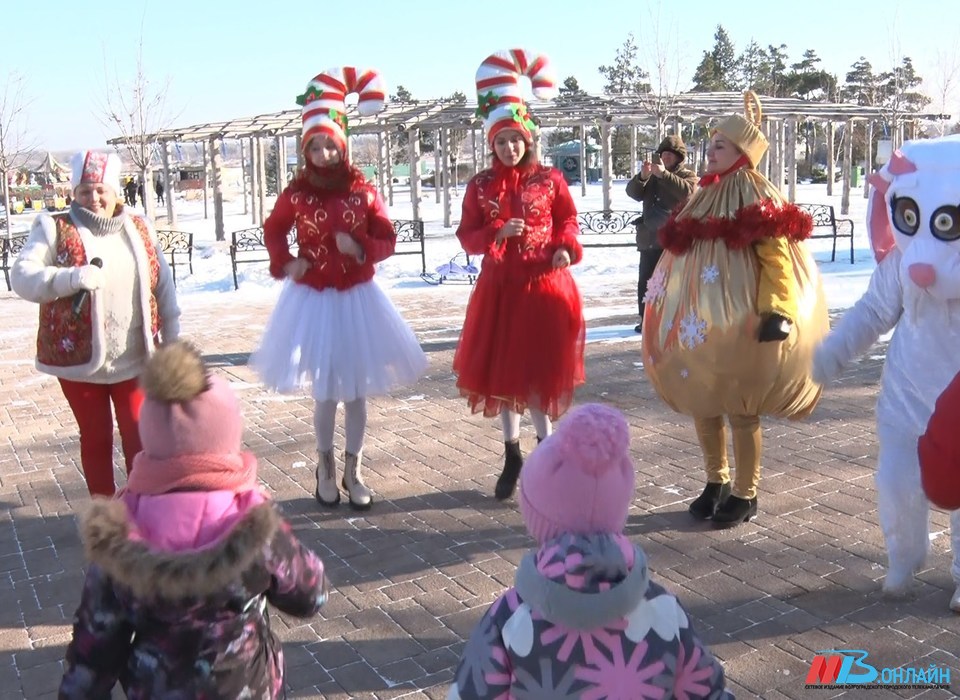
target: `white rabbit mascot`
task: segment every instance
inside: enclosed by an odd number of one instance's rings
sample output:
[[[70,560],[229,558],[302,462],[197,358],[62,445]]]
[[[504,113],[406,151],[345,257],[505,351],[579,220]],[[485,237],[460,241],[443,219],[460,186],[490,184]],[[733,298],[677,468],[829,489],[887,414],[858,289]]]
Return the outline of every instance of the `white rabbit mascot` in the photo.
[[[887,548],[888,566],[882,591],[895,597],[909,592],[915,574],[925,563],[929,542],[929,502],[922,489],[918,459],[918,438],[924,433],[938,397],[960,369],[960,135],[907,142],[870,181],[873,188],[868,207],[868,229],[877,264],[865,294],[842,318],[814,353],[813,379],[823,384],[834,378],[849,361],[867,351],[881,336],[896,327],[889,344],[876,410],[879,453],[876,477],[879,519]],[[960,510],[951,512],[952,577],[957,587],[949,607],[960,614]]]

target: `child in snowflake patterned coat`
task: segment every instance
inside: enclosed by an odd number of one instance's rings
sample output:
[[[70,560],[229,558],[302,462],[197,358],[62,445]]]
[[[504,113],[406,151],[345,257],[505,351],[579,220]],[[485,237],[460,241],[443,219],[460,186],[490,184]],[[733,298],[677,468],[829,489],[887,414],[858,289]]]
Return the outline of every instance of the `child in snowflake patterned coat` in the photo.
[[[139,424],[144,450],[138,454],[126,489],[115,500],[97,499],[80,524],[89,566],[66,657],[66,668],[59,692],[60,699],[108,698],[118,680],[130,700],[150,698],[271,699],[284,696],[282,644],[269,627],[267,603],[293,616],[306,618],[315,614],[326,599],[324,568],[318,557],[299,542],[258,485],[256,457],[241,450],[242,421],[238,399],[223,378],[208,375],[197,351],[183,342],[160,347],[140,377],[146,395]]]
[[[495,601],[470,636],[447,700],[493,698],[583,698],[692,698],[729,699],[722,667],[697,636],[679,601],[649,577],[645,554],[622,533],[634,490],[635,470],[628,452],[630,433],[622,415],[614,408],[591,403],[573,410],[554,433],[534,450],[521,473],[520,508],[528,529],[540,548],[524,557],[518,569],[515,585]]]

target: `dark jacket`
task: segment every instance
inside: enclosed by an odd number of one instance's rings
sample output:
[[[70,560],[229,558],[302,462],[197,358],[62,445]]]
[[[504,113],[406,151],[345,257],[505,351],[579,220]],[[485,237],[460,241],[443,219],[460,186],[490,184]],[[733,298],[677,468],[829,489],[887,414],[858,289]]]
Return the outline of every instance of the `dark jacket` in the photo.
[[[628,183],[625,190],[629,197],[643,203],[642,216],[637,223],[637,244],[638,250],[660,249],[657,239],[657,231],[665,223],[674,209],[689,198],[697,186],[698,178],[692,170],[685,168],[682,162],[672,171],[665,171],[661,177],[652,176],[643,180],[638,172]]]
[[[119,682],[130,700],[151,698],[266,699],[284,697],[282,646],[269,626],[267,602],[295,617],[314,616],[327,597],[322,563],[314,553],[302,546],[269,502],[250,508],[215,546],[184,552],[163,551],[132,535],[134,526],[122,501],[96,502],[81,524],[86,548],[91,560],[66,657],[66,668],[58,696],[63,700],[109,699],[113,685]]]

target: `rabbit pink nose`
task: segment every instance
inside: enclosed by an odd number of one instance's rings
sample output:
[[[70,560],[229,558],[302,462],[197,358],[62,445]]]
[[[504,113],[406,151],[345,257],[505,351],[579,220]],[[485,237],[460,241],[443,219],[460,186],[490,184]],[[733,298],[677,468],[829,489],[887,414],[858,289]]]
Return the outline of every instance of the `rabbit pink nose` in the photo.
[[[919,287],[924,289],[933,285],[936,280],[936,273],[935,269],[932,265],[925,263],[914,263],[909,266],[908,271],[911,280]]]

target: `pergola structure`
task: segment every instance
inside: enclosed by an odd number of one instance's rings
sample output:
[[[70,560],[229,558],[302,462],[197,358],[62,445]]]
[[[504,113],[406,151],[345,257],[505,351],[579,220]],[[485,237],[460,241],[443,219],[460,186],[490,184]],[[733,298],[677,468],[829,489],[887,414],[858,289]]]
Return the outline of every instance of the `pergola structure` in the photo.
[[[612,163],[612,127],[632,126],[630,142],[631,163],[637,163],[638,128],[654,129],[656,143],[669,131],[691,138],[697,128],[733,113],[743,113],[743,95],[737,92],[658,95],[649,94],[563,97],[551,102],[530,102],[530,110],[542,128],[580,128],[582,195],[586,195],[586,160],[584,152],[588,130],[598,126],[601,136],[603,200],[605,209],[611,209]],[[435,133],[435,176],[438,185],[450,154],[451,132],[469,132],[473,172],[481,170],[487,151],[481,121],[476,115],[476,103],[447,100],[425,100],[389,104],[379,114],[363,118],[352,105],[347,112],[351,136],[376,135],[378,146],[377,184],[389,204],[393,204],[392,147],[401,133],[407,133],[407,155],[410,165],[410,193],[414,218],[419,218],[420,196],[420,132]],[[787,196],[794,201],[797,181],[796,146],[799,125],[814,122],[827,125],[827,192],[832,195],[835,177],[834,140],[835,126],[841,123],[847,136],[862,125],[866,133],[867,163],[872,161],[873,124],[895,122],[889,136],[895,149],[905,138],[914,138],[920,121],[949,119],[950,115],[913,113],[892,115],[887,109],[852,104],[811,102],[794,98],[761,97],[762,128],[771,145],[759,168],[775,182],[777,171],[786,175]],[[175,143],[203,143],[205,173],[204,196],[207,202],[207,179],[212,180],[215,223],[218,241],[224,238],[221,143],[225,139],[248,140],[253,223],[263,223],[266,195],[265,140],[276,139],[278,182],[284,182],[287,137],[297,137],[298,153],[302,114],[299,108],[274,113],[170,129],[146,136],[160,143],[166,187],[170,192],[170,151]],[[848,213],[851,184],[853,138],[844,139],[841,212]],[[444,226],[452,226],[451,183],[442,176],[442,187],[436,187],[437,202],[443,201]],[[172,197],[165,198],[170,225],[177,223]],[[699,152],[692,151],[693,167],[698,167]],[[107,142],[114,145],[124,142],[122,137]]]

